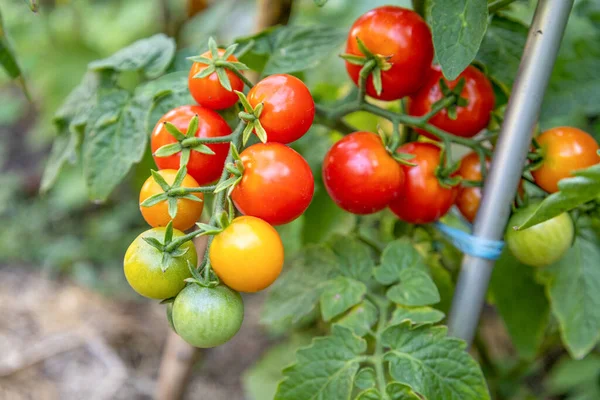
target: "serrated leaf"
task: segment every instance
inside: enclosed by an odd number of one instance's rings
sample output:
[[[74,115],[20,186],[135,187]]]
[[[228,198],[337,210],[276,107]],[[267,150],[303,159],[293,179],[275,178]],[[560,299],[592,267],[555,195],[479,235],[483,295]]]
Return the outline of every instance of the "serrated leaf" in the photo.
[[[520,22],[498,15],[494,15],[488,27],[481,46],[477,55],[476,60],[482,63],[485,67],[487,74],[507,92],[511,89],[520,63],[528,32],[528,28]]]
[[[353,237],[339,235],[335,235],[331,240],[331,247],[339,260],[339,269],[342,274],[360,281],[367,282],[371,277],[372,269],[374,265],[372,256],[372,252],[369,246]]]
[[[491,399],[483,375],[479,366],[466,351],[466,344],[461,340],[445,336],[448,330],[444,327],[436,327],[424,326],[411,329],[409,324],[402,324],[389,327],[383,332],[382,339],[383,344],[391,349],[384,355],[384,360],[389,362],[389,373],[394,380],[409,387],[415,392],[428,399],[481,400]]]
[[[495,304],[520,358],[528,360],[534,359],[542,343],[549,318],[549,305],[544,292],[544,287],[534,280],[535,270],[517,260],[509,251],[505,250],[501,256],[496,262],[490,284],[490,291],[494,299]],[[522,294],[516,297],[514,293]]]
[[[321,313],[324,321],[328,321],[341,314],[360,302],[366,293],[367,289],[364,283],[344,276],[339,276],[326,282],[323,287],[320,298]]]
[[[162,116],[174,108],[184,105],[194,104],[194,99],[191,97],[188,86],[188,70],[171,73],[163,76],[141,86],[136,89],[136,97],[143,99],[148,109],[148,113],[145,124],[145,131],[149,134]]]
[[[176,48],[174,39],[170,38],[163,34],[159,33],[149,38],[139,40],[115,53],[110,57],[92,62],[88,66],[88,70],[111,70],[119,72],[126,71],[140,71],[146,78],[151,79],[156,78],[163,74],[170,64],[174,57]]]
[[[411,307],[398,305],[392,314],[392,316],[389,325],[396,325],[409,322],[414,325],[418,325],[433,324],[441,321],[446,315],[442,312],[430,307]]]
[[[367,334],[373,325],[377,322],[378,316],[378,310],[370,301],[365,300],[352,308],[337,320],[336,323],[351,329],[359,336],[363,336]]]
[[[586,219],[579,221],[578,234],[573,245],[565,255],[560,260],[541,272],[541,277],[546,288],[546,293],[549,298],[552,312],[558,321],[562,340],[572,357],[578,359],[582,358],[597,344],[600,337],[600,267],[600,227]]]
[[[426,266],[422,257],[419,253],[407,239],[399,239],[388,244],[382,253],[381,262],[381,266],[375,269],[374,275],[377,281],[385,285],[391,284],[399,280],[401,271],[408,268],[414,268],[426,271]]]
[[[316,308],[322,289],[321,283],[339,274],[337,267],[337,260],[333,252],[325,246],[315,245],[305,248],[276,281],[269,290],[261,318],[261,322],[270,325],[288,325],[296,323]]]
[[[433,281],[427,273],[417,269],[411,268],[400,271],[400,283],[389,288],[386,295],[390,300],[398,304],[409,306],[424,306],[434,304],[440,302],[440,295]]]
[[[536,210],[519,229],[525,229],[550,219],[574,208],[580,205],[593,200],[600,196],[600,163],[588,168],[574,172],[572,177],[560,180],[558,184],[559,191],[550,195],[543,200]]]
[[[437,60],[441,67],[445,77],[450,80],[456,79],[461,72],[472,62],[478,51],[486,31],[488,14],[487,0],[430,0],[429,4],[428,21],[431,27],[434,46]]]
[[[155,151],[154,156],[159,157],[167,157],[177,153],[182,150],[182,147],[180,143],[173,143],[165,145],[164,145]]]
[[[296,363],[284,370],[284,380],[280,383],[274,400],[299,400],[326,399],[349,398],[352,391],[354,377],[360,367],[360,357],[366,350],[367,346],[365,340],[353,334],[351,330],[338,325],[334,325],[330,336],[316,338],[309,347],[297,351]]]
[[[145,207],[151,207],[166,200],[168,198],[167,194],[163,192],[164,193],[158,193],[151,196],[146,199],[141,203],[140,202],[140,206]]]
[[[100,93],[97,105],[90,115],[85,131],[85,135],[82,147],[82,158],[84,174],[90,198],[103,201],[127,174],[132,165],[139,162],[143,155],[148,137],[144,128],[145,119],[147,110],[137,99],[124,90],[115,89]]]

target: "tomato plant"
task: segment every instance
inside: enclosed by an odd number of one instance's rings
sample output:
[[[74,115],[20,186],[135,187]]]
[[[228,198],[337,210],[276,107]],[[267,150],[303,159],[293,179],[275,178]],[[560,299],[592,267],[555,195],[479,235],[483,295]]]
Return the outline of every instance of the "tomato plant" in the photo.
[[[308,207],[312,199],[314,191],[314,182],[311,170],[307,162],[294,150],[280,143],[261,143],[250,146],[240,154],[243,165],[243,174],[239,183],[232,192],[232,199],[236,207],[242,214],[257,217],[273,225],[286,224],[299,217]]]
[[[457,207],[465,219],[470,222],[473,222],[481,201],[482,193],[482,188],[478,186],[464,186],[459,189],[455,202]],[[464,180],[482,183],[482,175],[480,158],[476,153],[472,152],[462,158],[460,166],[457,172]],[[489,159],[486,159],[484,168],[489,169]]]
[[[224,231],[216,235],[210,248],[209,256],[211,264],[215,272],[224,283],[233,289],[244,292],[256,292],[264,289],[273,283],[280,273],[283,265],[284,251],[282,243],[278,233],[273,227],[261,219],[249,216],[235,218]]]
[[[187,263],[195,264],[197,256],[194,245],[190,242],[184,243],[180,249],[182,254],[165,259],[161,251],[147,243],[146,239],[162,240],[165,234],[165,228],[154,228],[140,234],[131,244],[125,253],[124,262],[124,274],[131,287],[138,293],[143,296],[154,299],[164,299],[176,296],[185,287],[185,280],[191,276]],[[182,237],[183,233],[177,230],[173,230],[173,238]]]
[[[440,148],[434,144],[413,142],[401,146],[397,151],[415,156],[409,160],[415,166],[402,166],[405,176],[404,184],[397,199],[390,203],[390,209],[401,219],[407,222],[418,224],[429,223],[437,220],[447,213],[454,202],[458,190],[454,187],[443,187],[436,175],[440,162]]]
[[[369,214],[383,209],[400,194],[404,183],[404,173],[398,162],[392,158],[385,148],[380,138],[375,134],[367,132],[355,132],[338,141],[326,154],[323,164],[323,181],[328,192],[336,204],[345,210],[357,214]]]
[[[201,139],[221,138],[231,133],[231,129],[220,115],[213,111],[202,107],[192,105],[178,107],[166,113],[157,123],[152,133],[151,140],[151,148],[157,166],[161,169],[179,169],[181,162],[182,150],[167,156],[160,157],[155,154],[161,147],[178,143],[178,139],[168,132],[165,123],[170,123],[181,132],[186,132],[193,117],[198,115],[198,125],[193,137]],[[206,145],[212,154],[207,154],[206,150],[198,151],[193,147],[188,147],[190,152],[187,167],[188,172],[200,185],[213,182],[220,176],[228,150],[227,143],[211,143]],[[191,138],[181,138],[182,143],[186,140]]]
[[[600,148],[592,136],[579,129],[571,127],[557,127],[546,131],[536,138],[543,160],[539,168],[533,170],[532,174],[537,184],[543,189],[550,193],[558,192],[558,182],[562,179],[571,176],[574,171],[594,165],[600,162],[600,156],[597,154]]]

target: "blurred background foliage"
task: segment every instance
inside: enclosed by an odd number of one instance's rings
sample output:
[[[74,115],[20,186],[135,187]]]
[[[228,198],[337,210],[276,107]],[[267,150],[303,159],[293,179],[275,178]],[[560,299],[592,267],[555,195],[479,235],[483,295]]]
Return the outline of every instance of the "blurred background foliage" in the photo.
[[[146,227],[137,209],[138,190],[153,164],[149,154],[104,204],[91,204],[88,200],[80,168],[67,166],[55,187],[46,195],[38,196],[39,182],[54,133],[52,116],[70,91],[79,83],[89,62],[105,57],[138,39],[162,32],[177,38],[178,52],[171,70],[184,70],[190,67],[185,57],[202,52],[209,36],[215,36],[221,44],[231,43],[236,38],[253,34],[256,28],[256,2],[249,0],[216,0],[205,10],[194,15],[184,0],[70,0],[40,1],[39,12],[33,13],[22,0],[0,0],[4,28],[20,65],[32,99],[31,104],[16,83],[0,72],[0,217],[0,263],[21,263],[45,269],[50,274],[65,275],[104,292],[132,296],[130,290],[121,290],[125,285],[121,270],[121,257],[131,240]],[[596,0],[578,0],[569,24],[541,117],[541,127],[563,124],[577,125],[600,138],[600,27],[600,3]],[[317,180],[317,189],[312,205],[304,216],[291,224],[280,228],[289,255],[306,243],[323,241],[335,233],[344,233],[363,222],[335,207],[319,182],[321,159],[336,136],[321,127],[314,127],[312,132],[294,145],[309,161]],[[410,7],[410,0],[329,0],[324,8],[317,8],[311,0],[295,0],[289,24],[304,25],[322,24],[347,30],[357,16],[374,7],[390,3]],[[343,62],[335,53],[317,67],[301,73],[317,100],[331,101],[349,91],[352,86],[346,75]],[[511,20],[528,24],[535,8],[535,0],[519,0],[504,16]],[[349,122],[362,129],[376,130],[379,121],[359,113],[350,117]],[[458,262],[459,253],[449,254],[450,264]],[[500,94],[499,103],[507,97]]]

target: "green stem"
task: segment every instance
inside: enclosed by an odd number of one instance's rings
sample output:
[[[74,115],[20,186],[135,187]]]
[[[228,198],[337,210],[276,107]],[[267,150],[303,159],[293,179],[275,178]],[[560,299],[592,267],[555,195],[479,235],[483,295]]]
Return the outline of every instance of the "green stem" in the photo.
[[[383,400],[389,400],[386,390],[386,383],[383,357],[384,355],[383,346],[381,340],[381,336],[386,326],[388,315],[388,308],[389,304],[387,300],[378,296],[371,299],[377,306],[379,310],[379,319],[375,335],[375,350],[371,359],[375,368],[377,383],[377,385]]]
[[[516,1],[517,0],[496,0],[494,1],[488,5],[488,11],[491,15],[492,14]]]
[[[239,78],[241,79],[248,88],[252,88],[254,85],[243,73],[235,68],[231,68],[233,69],[228,69],[232,72]]]
[[[198,137],[200,143],[203,144],[222,143],[226,143],[232,141],[234,137],[234,133],[232,133],[224,136],[215,137],[199,138]]]
[[[376,60],[371,59],[361,68],[359,76],[359,90],[357,98],[358,105],[363,104],[364,100],[366,94],[367,80],[370,75],[373,71],[377,64]]]
[[[195,187],[183,187],[179,189],[184,193],[212,193],[216,189],[216,185],[209,185],[211,186]]]

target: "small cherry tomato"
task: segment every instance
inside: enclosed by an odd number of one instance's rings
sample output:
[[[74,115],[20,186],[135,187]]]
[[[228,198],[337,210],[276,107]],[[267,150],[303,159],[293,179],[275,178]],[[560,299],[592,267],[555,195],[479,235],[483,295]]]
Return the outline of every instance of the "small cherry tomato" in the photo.
[[[423,224],[436,221],[448,212],[454,202],[457,191],[456,187],[446,188],[441,185],[435,173],[440,161],[440,148],[432,143],[410,142],[398,148],[398,153],[412,154],[416,156],[408,161],[417,165],[413,166],[402,165],[405,175],[405,182],[398,198],[390,203],[390,209],[401,219],[407,222],[417,224]]]
[[[308,207],[312,199],[314,191],[314,180],[310,167],[301,155],[285,145],[278,143],[258,143],[247,148],[240,155],[244,168],[242,179],[232,192],[232,198],[235,205],[242,214],[257,217],[273,225],[285,224],[299,217]]]
[[[434,53],[431,32],[426,22],[415,11],[395,6],[383,6],[369,11],[357,19],[350,30],[347,42],[346,53],[358,56],[364,55],[359,49],[357,38],[359,38],[372,53],[390,57],[388,62],[392,64],[390,69],[381,73],[382,83],[382,93],[377,95],[371,76],[367,81],[367,94],[372,97],[383,100],[395,100],[416,92],[425,81],[427,73],[432,62]],[[346,68],[352,80],[358,85],[361,65],[356,65],[346,62]]]
[[[169,258],[166,270],[163,272],[162,267],[163,255],[161,251],[147,243],[143,238],[153,238],[163,242],[166,228],[153,228],[142,233],[133,241],[125,253],[124,262],[124,274],[131,287],[142,296],[154,299],[164,299],[176,296],[185,287],[184,279],[192,277],[187,264],[191,263],[194,267],[197,262],[197,255],[195,247],[190,240],[184,243],[178,248],[185,251],[183,255]],[[173,229],[173,239],[185,235],[181,231]]]
[[[579,129],[571,127],[558,127],[547,130],[537,137],[537,141],[541,147],[541,152],[543,157],[543,161],[540,167],[532,171],[532,174],[536,184],[549,193],[553,193],[558,191],[558,182],[562,179],[571,176],[573,171],[585,168],[596,164],[600,162],[600,158],[597,153],[599,146],[592,136]]]
[[[399,163],[390,156],[384,146],[379,136],[368,132],[355,132],[338,141],[326,154],[323,165],[323,180],[327,191],[336,204],[343,209],[355,214],[369,214],[383,209],[398,196],[404,183],[404,173]]]
[[[310,128],[314,119],[315,105],[311,93],[301,80],[293,76],[285,74],[277,74],[265,78],[256,84],[248,93],[248,101],[253,108],[262,102],[264,107],[259,120],[267,135],[267,142],[290,143],[302,137]]]
[[[466,220],[473,222],[479,207],[482,195],[482,187],[460,187],[455,202],[457,207]],[[475,152],[469,152],[461,161],[460,167],[457,173],[463,179],[473,181],[482,181],[481,165],[479,157]],[[489,171],[490,160],[486,158],[486,167]]]
[[[161,118],[153,130],[151,138],[151,149],[154,154],[161,146],[178,142],[164,127],[164,122],[169,122],[176,126],[179,130],[185,133],[192,118],[198,114],[198,128],[194,137],[203,138],[223,137],[231,133],[231,129],[220,115],[213,111],[199,106],[181,106],[170,111]],[[227,143],[207,144],[214,151],[214,155],[205,154],[192,150],[187,167],[188,173],[201,185],[211,183],[220,177],[229,148]],[[153,157],[159,169],[179,169],[181,152],[166,157]]]
[[[449,88],[453,89],[462,78],[466,81],[460,96],[468,101],[468,105],[456,108],[456,119],[451,119],[446,109],[441,110],[430,119],[429,123],[445,131],[461,137],[472,137],[488,126],[495,103],[495,97],[491,83],[482,72],[472,66],[468,66],[455,80],[451,81],[444,80]],[[408,108],[408,114],[415,116],[421,116],[429,112],[433,104],[444,97],[439,83],[443,76],[438,66],[432,68],[427,80],[420,90],[410,97]],[[435,140],[437,138],[422,130],[418,132]]]
[[[216,72],[214,72],[207,77],[203,78],[194,78],[195,75],[207,68],[207,64],[194,62],[190,70],[188,78],[188,85],[190,93],[201,106],[214,110],[219,110],[228,108],[232,106],[238,101],[238,97],[234,91],[243,91],[244,85],[243,81],[230,70],[225,70],[231,85],[232,91],[229,91],[222,86],[219,80]],[[213,59],[209,50],[200,56]],[[238,62],[237,58],[232,55],[227,58],[227,61]],[[219,55],[223,55],[226,50],[218,49]]]
[[[234,219],[228,227],[220,233],[214,236],[209,252],[210,261],[213,269],[223,283],[235,290],[242,292],[256,292],[264,289],[273,283],[280,273],[284,262],[284,249],[279,235],[275,229],[266,222],[258,218],[250,216],[243,216]]]
[[[574,228],[573,223],[568,213],[563,213],[551,219],[523,230],[518,231],[514,230],[514,226],[519,226],[525,222],[535,211],[540,203],[532,203],[526,207],[517,211],[510,219],[507,227],[505,241],[512,254],[520,261],[525,264],[536,267],[541,267],[549,265],[559,260],[568,250],[573,242],[574,234]]]
[[[176,298],[173,304],[172,317],[175,331],[187,342],[193,346],[201,348],[211,348],[224,344],[234,337],[242,325],[244,314],[244,306],[240,294],[222,285],[214,287],[203,287],[198,284],[194,283],[184,288]]]
[[[140,191],[139,202],[142,215],[148,224],[153,227],[157,227],[166,226],[171,220],[168,210],[168,203],[166,200],[149,207],[141,206],[141,203],[151,196],[165,192],[155,180],[153,176],[150,176],[143,185]],[[202,213],[204,203],[182,198],[178,198],[177,203],[177,213],[173,221],[173,228],[181,230],[186,230],[192,227],[198,220]],[[166,169],[158,172],[165,180],[170,186],[174,181],[177,171],[175,170]],[[188,188],[200,186],[188,173],[182,182],[181,187]],[[201,200],[204,200],[203,193],[192,193]]]

